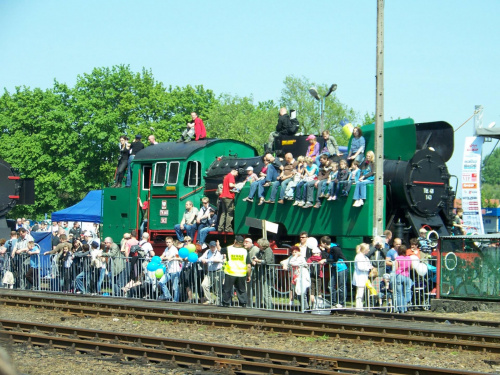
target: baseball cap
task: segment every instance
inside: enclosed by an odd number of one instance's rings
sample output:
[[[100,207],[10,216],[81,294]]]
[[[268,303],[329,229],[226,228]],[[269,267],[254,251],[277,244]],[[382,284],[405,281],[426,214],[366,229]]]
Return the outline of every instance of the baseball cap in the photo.
[[[317,247],[313,249],[312,252],[314,254],[320,254],[321,252],[321,250]]]
[[[239,235],[235,236],[235,242],[242,243],[244,242],[244,240],[243,236]]]
[[[246,171],[253,171],[253,167],[251,166],[250,166],[246,168]]]
[[[135,137],[137,139],[141,139],[142,137],[142,135],[140,134],[136,134]]]
[[[92,241],[91,246],[93,248],[99,248],[99,245],[97,241]]]
[[[390,279],[390,275],[387,273],[386,272],[383,276],[383,279],[388,280]]]
[[[316,136],[311,134],[312,135],[310,135],[305,139],[308,141],[314,139],[316,139]]]
[[[209,246],[212,247],[216,247],[217,245],[215,241],[210,241]]]

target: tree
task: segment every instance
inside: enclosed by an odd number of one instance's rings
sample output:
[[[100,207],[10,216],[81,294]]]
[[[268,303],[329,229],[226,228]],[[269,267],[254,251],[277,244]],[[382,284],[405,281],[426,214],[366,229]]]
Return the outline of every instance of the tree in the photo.
[[[481,177],[482,183],[481,188],[482,206],[490,208],[498,206],[491,201],[493,200],[500,199],[500,149],[497,148],[487,156],[485,158],[483,162],[482,169]]]
[[[494,202],[500,199],[500,186],[498,185],[486,184],[482,184],[481,189],[482,208],[494,208],[498,207],[498,204]]]
[[[500,185],[500,149],[497,148],[487,156],[485,158],[483,162],[482,171],[482,182],[486,184],[496,185]],[[499,196],[495,198],[500,198]]]
[[[71,117],[66,114],[61,96],[50,90],[43,91],[39,89],[31,90],[26,87],[18,87],[12,96],[6,91],[0,100],[0,122],[2,130],[0,141],[2,145],[0,156],[23,173],[23,177],[35,177],[35,187],[36,201],[34,206],[20,206],[16,207],[19,216],[24,215],[42,214],[46,212],[51,212],[54,204],[59,208],[68,185],[64,183],[65,179],[71,179],[71,174],[67,168],[76,168],[76,160],[72,157],[71,142]]]
[[[370,113],[366,112],[364,116],[363,115],[362,125],[365,125],[374,124],[376,119],[375,118],[375,113],[368,114]]]
[[[310,87],[316,87],[321,98],[328,92],[329,85],[325,84],[318,84],[311,82],[305,77],[299,78],[292,76],[287,76],[284,81],[284,87],[281,94],[280,104],[290,109],[296,109],[300,125],[299,131],[305,134],[319,134],[320,130],[320,102],[314,98],[309,93]],[[354,110],[340,103],[335,92],[326,98],[324,110],[324,126],[325,130],[329,130],[330,134],[334,136],[340,145],[347,145],[348,139],[343,133],[340,123],[344,118],[353,123],[357,122],[358,117]]]
[[[232,96],[228,94],[222,94],[219,99],[219,103],[210,110],[207,131],[210,137],[228,139],[235,139],[249,144],[256,148],[261,154],[263,151],[263,144],[266,143],[270,132],[274,131],[277,122],[278,114],[278,109],[276,105],[273,101],[261,102],[254,106],[252,97],[244,97]]]
[[[117,144],[120,134],[132,136],[138,133],[148,136],[152,127],[159,141],[175,140],[179,137],[192,111],[196,111],[202,116],[208,113],[217,101],[212,91],[199,86],[182,88],[178,87],[166,89],[162,84],[156,81],[150,71],[143,69],[141,73],[133,73],[128,66],[122,65],[109,68],[96,68],[89,74],[78,76],[74,89],[55,81],[53,89],[45,90],[18,87],[12,95],[6,91],[0,99],[0,140],[2,144],[0,157],[23,172],[24,176],[35,178],[36,203],[32,206],[17,206],[12,215],[42,218],[44,213],[49,213],[76,203],[90,190],[106,186],[112,181],[117,162],[118,150]]]

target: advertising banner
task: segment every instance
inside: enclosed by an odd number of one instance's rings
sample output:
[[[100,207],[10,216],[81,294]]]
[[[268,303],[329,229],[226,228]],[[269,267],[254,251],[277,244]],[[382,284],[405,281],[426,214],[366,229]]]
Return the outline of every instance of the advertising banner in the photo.
[[[481,178],[480,174],[482,161],[482,149],[484,137],[466,137],[463,158],[462,185],[462,198],[463,218],[466,234],[484,234],[481,206],[480,182]]]

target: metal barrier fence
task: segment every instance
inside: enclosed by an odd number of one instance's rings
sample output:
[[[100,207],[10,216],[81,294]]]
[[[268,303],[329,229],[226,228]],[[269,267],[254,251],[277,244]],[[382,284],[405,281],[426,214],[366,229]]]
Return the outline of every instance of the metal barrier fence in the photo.
[[[97,295],[220,305],[230,304],[236,306],[243,304],[250,308],[284,311],[294,311],[326,313],[333,309],[353,308],[362,309],[374,309],[393,312],[405,312],[411,308],[429,309],[436,281],[435,268],[431,261],[412,260],[412,266],[407,275],[395,272],[382,261],[369,261],[375,271],[361,273],[355,269],[367,269],[361,264],[353,261],[336,264],[304,263],[298,267],[281,264],[252,267],[251,282],[245,282],[247,298],[239,301],[235,290],[229,290],[229,301],[222,301],[225,277],[224,271],[205,264],[179,261],[163,262],[167,270],[165,274],[147,271],[147,266],[150,260],[139,257],[126,258],[98,257],[87,256],[68,260],[57,254],[49,256],[31,256],[17,255],[13,258],[8,257],[0,269],[0,275],[3,282],[6,271],[12,272],[13,284],[4,283],[2,287],[43,291]]]

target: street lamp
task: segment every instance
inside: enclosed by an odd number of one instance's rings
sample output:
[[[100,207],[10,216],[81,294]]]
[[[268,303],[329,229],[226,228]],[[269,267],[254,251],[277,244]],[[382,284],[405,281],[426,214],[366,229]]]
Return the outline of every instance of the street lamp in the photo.
[[[320,102],[320,117],[321,121],[320,126],[320,132],[322,133],[324,129],[324,113],[325,99],[333,92],[337,89],[337,84],[332,84],[329,89],[327,93],[324,97],[321,98],[318,93],[317,89],[314,87],[309,88],[309,92],[313,98],[314,98]]]

